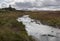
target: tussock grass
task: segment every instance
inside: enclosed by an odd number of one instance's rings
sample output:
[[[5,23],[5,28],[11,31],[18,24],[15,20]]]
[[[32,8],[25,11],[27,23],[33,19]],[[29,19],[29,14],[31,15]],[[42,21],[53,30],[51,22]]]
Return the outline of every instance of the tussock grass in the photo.
[[[59,28],[60,26],[60,11],[0,11],[0,41],[34,41],[34,38],[33,40],[31,36],[28,36],[27,31],[26,33],[25,26],[21,23],[20,23],[16,20],[17,18],[22,16],[25,15],[30,15],[31,18],[35,19],[40,20],[43,24],[52,26],[57,27]]]
[[[27,31],[26,33],[25,27],[21,22],[19,23],[16,19],[20,16],[22,16],[22,13],[20,12],[10,11],[6,12],[8,11],[2,11],[4,12],[0,12],[0,41],[33,41],[35,40],[31,38],[33,37],[28,36]]]

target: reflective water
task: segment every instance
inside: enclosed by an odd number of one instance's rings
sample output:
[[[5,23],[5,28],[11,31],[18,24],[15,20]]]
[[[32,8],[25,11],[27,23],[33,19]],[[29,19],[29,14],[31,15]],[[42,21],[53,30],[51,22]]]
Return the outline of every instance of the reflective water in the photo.
[[[29,35],[30,35],[36,38],[36,41],[58,41],[56,40],[60,41],[60,36],[59,32],[60,34],[60,29],[54,28],[53,27],[41,24],[41,22],[37,20],[33,19],[30,18],[29,15],[25,15],[23,16],[18,18],[17,20],[18,22],[22,22],[23,24],[24,26],[25,24],[25,28],[28,34]]]

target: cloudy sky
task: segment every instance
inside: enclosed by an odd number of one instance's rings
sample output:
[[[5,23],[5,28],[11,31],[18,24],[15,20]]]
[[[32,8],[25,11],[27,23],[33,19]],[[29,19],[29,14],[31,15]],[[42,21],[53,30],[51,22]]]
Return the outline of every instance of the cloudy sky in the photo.
[[[13,5],[11,6],[17,9],[28,8],[46,8],[59,9],[60,7],[60,0],[0,0],[0,8],[8,7],[10,3],[10,5]]]

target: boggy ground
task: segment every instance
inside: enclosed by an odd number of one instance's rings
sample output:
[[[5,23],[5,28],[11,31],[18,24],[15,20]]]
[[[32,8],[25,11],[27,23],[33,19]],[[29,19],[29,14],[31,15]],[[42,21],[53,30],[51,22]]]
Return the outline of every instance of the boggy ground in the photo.
[[[21,11],[23,10],[17,11],[18,10],[14,11],[0,11],[0,41],[35,41],[34,38],[33,40],[31,36],[28,36],[27,31],[26,33],[25,26],[21,23],[20,23],[16,20],[17,18],[22,16],[25,15],[30,15],[31,18],[36,19],[40,21],[41,21],[42,24],[47,25],[53,26],[59,28],[60,28],[60,11]]]
[[[21,13],[23,12],[11,11],[0,11],[0,41],[34,41],[34,38],[33,40],[31,36],[28,36],[27,31],[26,33],[25,27],[21,22],[19,23],[16,19],[23,14]]]

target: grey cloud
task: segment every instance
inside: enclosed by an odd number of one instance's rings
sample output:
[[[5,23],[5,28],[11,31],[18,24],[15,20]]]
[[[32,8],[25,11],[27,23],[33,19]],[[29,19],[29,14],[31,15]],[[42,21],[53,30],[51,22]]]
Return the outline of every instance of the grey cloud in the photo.
[[[23,2],[25,3],[21,2],[19,3],[15,3],[15,5],[19,8],[31,8],[32,6],[31,2]]]
[[[45,7],[50,8],[54,8],[52,7],[56,8],[60,8],[60,0],[50,1],[52,0],[42,0],[44,1],[37,0],[39,1],[35,1],[34,3],[29,2],[25,2],[15,3],[15,5],[19,8],[32,8],[34,7],[39,8],[43,8]]]
[[[5,0],[0,0],[0,4],[1,3],[5,2]]]
[[[32,3],[33,2],[16,2],[14,5],[14,7],[19,9],[22,8],[34,8],[32,7],[39,8],[60,8],[60,0],[37,0]],[[6,6],[11,2],[14,2],[12,1],[4,0],[0,0],[1,7],[5,7]],[[13,5],[12,4],[12,6],[13,6]]]
[[[56,0],[55,1],[49,0],[43,0],[43,3],[42,1],[40,2],[42,5],[40,6],[59,6],[60,5],[60,1]],[[37,3],[40,1],[36,2],[38,6],[39,3]]]
[[[10,3],[11,3],[15,0],[11,1],[13,0],[0,0],[0,8],[8,7]]]

